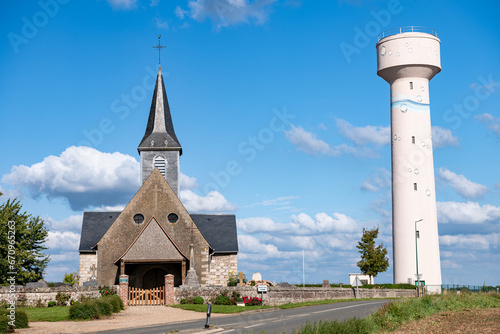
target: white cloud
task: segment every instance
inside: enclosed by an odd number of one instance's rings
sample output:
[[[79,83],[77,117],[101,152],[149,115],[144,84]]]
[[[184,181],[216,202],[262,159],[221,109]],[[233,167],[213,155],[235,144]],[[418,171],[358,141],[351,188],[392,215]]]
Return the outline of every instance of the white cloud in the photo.
[[[478,120],[483,123],[486,123],[489,129],[492,129],[495,134],[500,137],[500,118],[487,113],[486,113],[475,116],[474,118]]]
[[[207,196],[200,196],[192,191],[190,190],[184,190],[180,192],[180,198],[187,211],[192,212],[221,212],[236,211],[237,207],[230,203],[223,195],[216,191],[209,192]]]
[[[50,263],[59,262],[70,262],[77,263],[79,260],[79,252],[74,251],[76,252],[66,252],[59,254],[50,254]]]
[[[391,185],[391,174],[388,170],[384,168],[380,168],[376,173],[375,176],[371,177],[363,182],[361,186],[361,190],[372,192],[376,192],[380,190],[381,189],[389,188]]]
[[[81,210],[89,206],[112,205],[126,203],[140,186],[139,173],[139,163],[135,158],[118,152],[112,153],[103,153],[93,148],[81,146],[79,147],[71,146],[58,156],[47,156],[44,160],[29,167],[22,165],[13,167],[11,173],[3,176],[2,182],[8,183],[22,189],[27,189],[34,198],[44,195],[51,199],[58,198],[66,198],[73,210]]]
[[[486,186],[473,182],[469,180],[463,175],[459,175],[445,168],[439,168],[439,177],[449,185],[460,195],[465,198],[473,199],[481,197],[489,190]]]
[[[444,246],[467,249],[484,250],[492,248],[497,248],[499,245],[500,237],[500,233],[493,233],[489,235],[480,235],[476,234],[462,235],[464,234],[456,235],[445,235],[439,237],[440,245]]]
[[[433,148],[439,148],[449,146],[459,146],[459,143],[457,137],[453,136],[452,131],[438,126],[432,126],[431,131],[432,138]]]
[[[50,217],[45,218],[44,220],[47,224],[50,230],[57,231],[71,231],[80,232],[81,230],[83,216],[81,215],[73,215],[71,216],[66,218],[60,221],[57,221]]]
[[[251,217],[249,218],[237,219],[237,224],[238,230],[243,232],[250,233],[270,232],[279,230],[284,229],[283,224],[276,224],[271,218],[265,217]]]
[[[156,26],[157,28],[162,29],[168,29],[169,27],[168,22],[167,22],[162,19],[157,17],[156,19],[155,17]]]
[[[259,205],[264,206],[278,206],[287,205],[291,203],[293,199],[294,200],[300,198],[297,196],[283,196],[273,199],[266,200],[252,204],[248,205],[248,207],[259,206]]]
[[[391,132],[390,127],[372,126],[370,125],[362,127],[356,127],[352,125],[348,122],[342,119],[338,119],[336,123],[340,134],[353,142],[357,145],[364,145],[370,143],[377,145],[386,145],[390,143],[390,134]]]
[[[341,213],[334,213],[331,217],[325,213],[319,213],[315,215],[314,219],[305,213],[299,213],[301,214],[291,216],[292,221],[289,225],[294,232],[303,234],[314,233],[339,232],[355,232],[359,230],[359,226],[355,220]]]
[[[262,24],[266,22],[271,10],[271,5],[277,0],[257,0],[253,1],[243,0],[192,0],[188,2],[189,10],[184,10],[179,7],[176,8],[175,13],[181,20],[187,15],[196,20],[202,22],[208,17],[218,28],[247,23],[251,20],[257,24]]]
[[[111,6],[113,9],[117,9],[128,10],[135,9],[137,6],[137,0],[107,0],[107,1]]]
[[[480,224],[498,220],[500,219],[500,207],[487,204],[481,206],[476,202],[468,202],[464,203],[458,202],[437,202],[437,207],[438,221],[442,223],[471,224]]]
[[[451,269],[461,269],[463,266],[454,262],[453,262],[449,260],[443,260],[445,261],[441,261],[441,264],[442,268]]]
[[[259,259],[265,259],[269,257],[281,257],[282,255],[281,253],[275,245],[261,243],[256,237],[245,235],[239,235],[238,238],[239,248],[241,252],[253,254],[262,254],[263,256],[259,255]]]
[[[196,182],[196,178],[187,176],[181,172],[180,175],[179,179],[180,187],[181,190],[189,189],[193,189],[198,187],[197,183]]]
[[[0,193],[4,193],[2,194],[4,195],[0,196],[0,203],[1,203],[8,200],[9,199],[14,200],[15,198],[20,199],[24,198],[23,193],[15,189],[3,189],[3,188],[0,184]]]
[[[341,144],[332,148],[331,146],[322,140],[317,138],[315,134],[306,131],[300,126],[297,127],[292,124],[290,130],[284,130],[285,137],[299,150],[309,155],[315,156],[318,155],[324,155],[337,157],[343,154],[351,154],[355,156],[366,157],[375,157],[376,155],[368,148],[350,146],[346,144]]]
[[[189,15],[189,11],[183,9],[179,6],[177,6],[174,12],[177,17],[182,20],[183,19],[188,15]]]
[[[48,231],[48,239],[45,245],[51,249],[66,250],[71,250],[75,251],[78,250],[80,239],[80,234],[68,231],[60,232],[62,231]]]
[[[296,127],[292,124],[290,130],[285,131],[285,135],[288,140],[293,144],[301,151],[309,155],[328,155],[337,156],[336,152],[325,142],[321,140],[316,138],[316,135],[306,131],[300,126]]]

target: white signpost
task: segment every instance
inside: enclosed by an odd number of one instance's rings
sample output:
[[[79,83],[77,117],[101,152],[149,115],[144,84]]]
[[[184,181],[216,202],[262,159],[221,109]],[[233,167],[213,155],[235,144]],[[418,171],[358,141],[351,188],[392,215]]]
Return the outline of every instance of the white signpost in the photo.
[[[257,287],[257,291],[261,293],[261,298],[263,302],[263,294],[268,292],[268,286],[266,285],[258,285]]]
[[[356,287],[356,298],[359,298],[359,292],[358,288],[359,286],[363,286],[362,282],[361,281],[357,275],[355,279]]]

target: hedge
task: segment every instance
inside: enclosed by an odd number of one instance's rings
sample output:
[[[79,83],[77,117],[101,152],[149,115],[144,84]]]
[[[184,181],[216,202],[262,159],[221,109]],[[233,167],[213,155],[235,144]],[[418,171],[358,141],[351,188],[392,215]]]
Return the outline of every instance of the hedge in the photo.
[[[13,333],[15,328],[28,328],[28,317],[25,311],[15,309],[15,319],[14,326],[8,325],[12,320],[7,316],[10,315],[10,310],[6,309],[0,309],[0,333]]]
[[[70,306],[69,315],[70,319],[75,320],[86,320],[99,319],[101,315],[108,316],[113,313],[117,313],[124,309],[123,303],[121,299],[118,295],[113,295],[91,300],[84,302],[77,302]]]

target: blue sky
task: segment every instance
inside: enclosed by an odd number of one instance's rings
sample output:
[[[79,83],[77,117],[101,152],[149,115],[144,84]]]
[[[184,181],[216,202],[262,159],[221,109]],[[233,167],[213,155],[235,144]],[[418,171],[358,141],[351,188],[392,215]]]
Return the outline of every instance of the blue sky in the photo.
[[[181,198],[189,212],[229,212],[237,215],[240,248],[239,269],[248,275],[260,271],[265,279],[295,283],[302,281],[302,250],[306,255],[306,282],[348,282],[348,273],[357,272],[357,244],[363,228],[381,227],[380,239],[392,255],[391,232],[389,84],[376,75],[376,45],[378,32],[409,25],[433,27],[441,40],[442,70],[430,83],[436,185],[443,283],[500,285],[500,179],[498,175],[500,135],[500,25],[497,18],[500,6],[496,1],[401,1],[198,0],[182,1],[150,0],[112,0],[90,1],[46,0],[20,3],[12,2],[0,4],[1,35],[0,54],[0,117],[1,131],[0,187],[4,197],[20,197],[26,210],[45,219],[50,229],[48,245],[52,259],[45,278],[52,281],[61,280],[64,273],[77,271],[82,211],[121,209],[139,188],[138,145],[144,133],[158,67],[157,36],[162,34],[162,67],[175,129],[183,148]],[[377,277],[376,282],[392,282],[392,268]]]

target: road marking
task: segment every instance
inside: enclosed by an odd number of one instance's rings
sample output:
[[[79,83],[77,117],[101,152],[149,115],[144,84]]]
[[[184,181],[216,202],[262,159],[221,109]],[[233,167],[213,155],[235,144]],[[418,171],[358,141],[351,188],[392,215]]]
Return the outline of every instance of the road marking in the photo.
[[[243,327],[244,328],[250,328],[258,326],[260,326],[264,325],[264,323],[261,323],[257,324],[249,326]]]
[[[343,309],[351,308],[361,306],[369,305],[373,305],[385,303],[386,302],[381,302],[377,303],[368,303],[360,304],[349,306],[338,308],[331,309],[327,310],[312,312],[314,314],[321,313],[330,312]]]
[[[235,331],[235,329],[230,329],[232,330],[227,330],[220,333],[222,334],[223,333],[227,333]]]
[[[296,315],[293,317],[299,317],[311,315],[311,313],[307,314]]]

